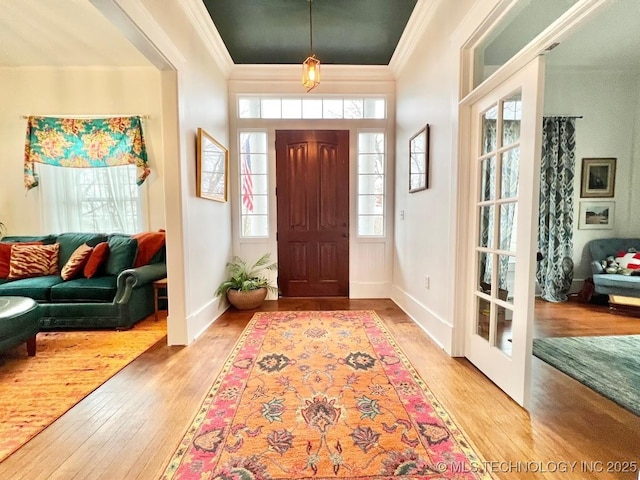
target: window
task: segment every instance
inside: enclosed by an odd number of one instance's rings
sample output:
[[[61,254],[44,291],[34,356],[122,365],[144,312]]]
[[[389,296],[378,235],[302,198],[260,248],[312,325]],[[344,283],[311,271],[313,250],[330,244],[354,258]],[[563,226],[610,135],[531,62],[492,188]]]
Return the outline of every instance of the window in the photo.
[[[385,134],[381,132],[360,132],[358,136],[358,228],[358,236],[384,236],[385,180]]]
[[[136,165],[94,168],[72,168],[44,165],[38,165],[42,203],[43,223],[44,230],[56,233],[67,232],[126,233],[131,234],[148,230],[146,214],[146,183],[139,187],[136,183]]]
[[[386,119],[386,98],[373,97],[369,98],[356,98],[286,97],[282,98],[276,97],[242,96],[238,100],[238,118],[290,119]]]
[[[266,131],[239,131],[240,149],[239,167],[240,175],[240,199],[241,210],[240,219],[241,237],[269,237],[268,186],[268,172],[267,135]]]
[[[578,0],[537,0],[531,1],[514,2],[512,7],[498,22],[474,49],[474,88],[480,84],[506,63],[525,46],[578,2]]]

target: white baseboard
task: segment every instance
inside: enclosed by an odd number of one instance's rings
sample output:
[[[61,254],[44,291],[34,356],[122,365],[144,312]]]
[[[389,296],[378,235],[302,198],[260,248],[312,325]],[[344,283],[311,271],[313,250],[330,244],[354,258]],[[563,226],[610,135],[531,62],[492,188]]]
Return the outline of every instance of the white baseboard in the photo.
[[[222,302],[220,297],[216,297],[203,306],[200,310],[192,314],[187,317],[187,345],[192,343],[230,307],[227,301]]]
[[[349,298],[355,299],[358,298],[390,298],[392,291],[392,287],[391,282],[354,282],[349,282]]]
[[[453,325],[437,315],[426,306],[408,293],[397,286],[393,286],[391,298],[437,345],[451,355],[452,349]]]

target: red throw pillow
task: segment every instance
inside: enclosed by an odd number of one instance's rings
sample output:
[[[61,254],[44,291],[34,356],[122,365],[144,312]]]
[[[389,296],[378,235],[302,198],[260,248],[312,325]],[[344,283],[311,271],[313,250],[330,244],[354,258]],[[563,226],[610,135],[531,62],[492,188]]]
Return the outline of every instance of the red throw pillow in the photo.
[[[61,276],[65,281],[73,278],[79,275],[83,270],[94,248],[89,246],[85,243],[76,249],[62,269]]]
[[[132,238],[136,239],[138,243],[138,250],[134,265],[136,267],[147,265],[156,253],[164,246],[166,239],[166,234],[163,230],[158,232],[145,232],[132,235]]]
[[[96,245],[90,255],[84,267],[84,275],[86,278],[90,278],[94,277],[97,273],[99,269],[105,262],[109,254],[109,247],[108,242],[101,242]]]
[[[60,243],[46,245],[28,245],[16,244],[12,245],[11,252],[9,279],[16,279],[33,277],[50,275],[54,275],[59,272],[58,265],[59,251]]]
[[[42,245],[42,242],[7,242],[5,243],[0,243],[0,278],[7,279],[9,275],[10,270],[11,246],[17,243],[21,245]]]
[[[622,268],[634,270],[640,269],[640,254],[635,252],[619,252],[615,260]]]

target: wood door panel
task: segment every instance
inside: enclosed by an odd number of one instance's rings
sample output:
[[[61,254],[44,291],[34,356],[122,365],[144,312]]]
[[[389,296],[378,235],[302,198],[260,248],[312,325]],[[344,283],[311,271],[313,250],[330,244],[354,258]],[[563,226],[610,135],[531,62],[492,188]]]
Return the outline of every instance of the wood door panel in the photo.
[[[348,296],[349,270],[349,142],[348,131],[276,131],[276,165],[279,284],[281,296]]]
[[[308,277],[307,264],[308,264],[307,243],[303,242],[289,242],[289,248],[291,259],[291,266],[289,278],[293,280],[303,280]]]
[[[307,155],[307,146],[302,143],[297,145],[290,145],[288,150],[289,162],[288,188],[289,196],[289,229],[296,231],[309,231],[309,218],[308,191],[309,183],[305,166],[308,162]]]
[[[319,154],[319,188],[323,195],[323,202],[319,205],[320,209],[320,215],[319,230],[334,230],[338,227],[339,195],[338,171],[339,172],[337,153],[336,149],[334,145],[321,144],[318,146]]]
[[[338,263],[338,248],[336,242],[319,242],[318,248],[319,258],[319,281],[332,281],[336,279],[338,275],[337,267]]]

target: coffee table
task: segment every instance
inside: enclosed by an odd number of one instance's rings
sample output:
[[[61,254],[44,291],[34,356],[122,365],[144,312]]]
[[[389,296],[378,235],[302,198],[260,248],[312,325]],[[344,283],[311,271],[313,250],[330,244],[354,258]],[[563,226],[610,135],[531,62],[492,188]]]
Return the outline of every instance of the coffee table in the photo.
[[[27,352],[29,356],[35,356],[36,350],[36,336],[40,329],[41,310],[39,305],[32,299],[27,297],[9,296],[0,297],[0,353],[8,350],[24,342],[27,344]]]

